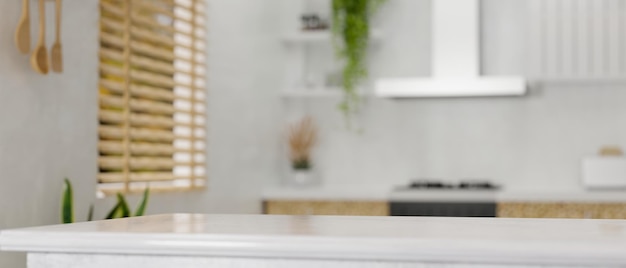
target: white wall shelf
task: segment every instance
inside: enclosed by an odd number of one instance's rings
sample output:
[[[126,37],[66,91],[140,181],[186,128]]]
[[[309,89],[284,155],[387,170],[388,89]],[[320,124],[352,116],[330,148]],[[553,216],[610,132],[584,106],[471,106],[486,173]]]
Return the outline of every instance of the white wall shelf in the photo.
[[[344,95],[340,87],[328,87],[320,86],[309,88],[294,85],[302,84],[302,80],[313,73],[318,76],[326,76],[329,69],[341,70],[337,66],[333,67],[328,67],[327,62],[334,61],[332,46],[332,33],[328,30],[312,30],[292,33],[282,36],[281,40],[285,45],[287,56],[285,83],[285,89],[281,94],[285,97],[340,97]],[[382,40],[382,35],[380,31],[372,29],[371,36],[372,43],[376,43]],[[318,79],[317,84],[322,86],[326,81],[322,79]],[[362,93],[358,95],[366,95]]]
[[[302,88],[286,89],[281,92],[282,97],[289,98],[341,98],[344,94],[342,89],[338,87],[329,87],[325,88]],[[360,90],[357,94],[360,96],[367,96],[367,94]]]
[[[282,41],[286,44],[301,44],[322,43],[326,43],[331,44],[332,38],[332,34],[330,30],[311,30],[307,31],[303,31],[291,33],[286,35],[282,36]],[[378,30],[372,30],[370,34],[370,39],[375,42],[382,40],[383,34]]]
[[[331,29],[309,30],[302,29],[301,14],[317,14],[321,18],[325,20],[331,17],[332,1],[328,0],[291,0],[284,3],[284,14],[283,33],[277,37],[276,41],[282,45],[285,53],[285,63],[284,80],[279,95],[288,100],[292,99],[325,98],[339,101],[345,96],[340,85],[343,62],[336,59],[333,43],[333,34]],[[379,45],[384,37],[381,30],[373,26],[370,30],[369,41],[372,46]],[[359,88],[358,96],[367,96],[365,88]],[[364,84],[370,84],[370,81],[364,81]]]

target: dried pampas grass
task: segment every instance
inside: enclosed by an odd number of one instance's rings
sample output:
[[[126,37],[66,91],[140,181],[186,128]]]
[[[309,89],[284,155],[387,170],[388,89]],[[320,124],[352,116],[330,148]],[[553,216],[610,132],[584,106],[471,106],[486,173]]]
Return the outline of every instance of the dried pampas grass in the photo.
[[[290,125],[289,132],[288,142],[290,153],[290,160],[294,169],[311,169],[311,164],[310,159],[312,150],[317,141],[317,129],[311,117],[307,116],[298,122]]]

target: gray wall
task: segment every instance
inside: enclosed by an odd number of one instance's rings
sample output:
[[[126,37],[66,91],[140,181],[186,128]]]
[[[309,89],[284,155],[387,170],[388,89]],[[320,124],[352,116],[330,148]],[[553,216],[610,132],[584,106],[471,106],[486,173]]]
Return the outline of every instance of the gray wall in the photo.
[[[95,177],[97,169],[97,146],[98,0],[65,0],[64,4],[63,41],[65,56],[65,74],[59,75],[39,76],[30,69],[28,57],[17,54],[12,38],[21,6],[20,1],[0,1],[0,10],[6,11],[0,19],[0,121],[0,229],[60,223],[60,198],[64,176],[71,178],[75,187],[76,219],[84,219],[90,202],[96,202],[96,217],[101,218],[112,205],[112,199],[95,200]],[[280,26],[278,1],[229,0],[225,1],[208,1],[209,31],[209,146],[209,186],[206,191],[170,194],[154,194],[148,208],[149,214],[176,212],[254,213],[260,211],[259,197],[262,186],[276,177],[277,147],[279,143],[277,121],[279,109],[278,93],[273,91],[280,83],[282,50],[277,40]],[[22,254],[0,253],[0,267],[24,267],[25,258]],[[48,6],[50,26],[53,18],[51,2]],[[48,32],[48,43],[52,39],[54,32]],[[31,1],[31,9],[35,7],[36,1]],[[136,197],[132,197],[130,202],[137,202]],[[37,29],[33,26],[33,38]]]
[[[85,217],[89,201],[94,199],[93,191],[95,183],[94,177],[96,169],[97,113],[97,53],[98,43],[96,30],[98,13],[96,0],[69,0],[64,3],[65,9],[64,30],[65,73],[61,75],[55,74],[44,76],[36,74],[29,65],[29,57],[18,53],[13,42],[13,35],[21,8],[21,1],[0,1],[0,10],[4,11],[0,19],[0,101],[0,229],[58,223],[60,219],[59,211],[63,177],[73,178],[76,195],[78,217]],[[0,253],[0,267],[23,267],[23,255]],[[48,4],[48,25],[53,25],[52,5]],[[31,31],[33,35],[33,47],[37,24],[33,21]],[[54,32],[49,31],[47,36],[48,44],[53,40]],[[34,0],[31,5],[32,16],[37,15]]]

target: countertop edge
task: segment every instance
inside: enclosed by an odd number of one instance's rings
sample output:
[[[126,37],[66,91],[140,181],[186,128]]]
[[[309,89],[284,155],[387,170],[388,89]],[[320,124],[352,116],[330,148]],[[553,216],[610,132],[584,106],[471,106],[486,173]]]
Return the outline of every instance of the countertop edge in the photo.
[[[67,238],[67,234],[48,232],[32,232],[16,230],[0,231],[0,250],[48,253],[165,255],[217,257],[244,257],[306,259],[324,259],[370,261],[448,262],[469,263],[564,265],[626,265],[626,256],[621,249],[626,245],[587,244],[583,245],[558,245],[505,241],[442,239],[405,239],[373,238],[319,237],[293,236],[286,237],[274,236],[215,235],[183,235],[133,234],[133,239],[129,239],[129,235],[110,233],[105,234],[91,233],[82,234]],[[563,251],[562,247],[567,247],[568,251]]]

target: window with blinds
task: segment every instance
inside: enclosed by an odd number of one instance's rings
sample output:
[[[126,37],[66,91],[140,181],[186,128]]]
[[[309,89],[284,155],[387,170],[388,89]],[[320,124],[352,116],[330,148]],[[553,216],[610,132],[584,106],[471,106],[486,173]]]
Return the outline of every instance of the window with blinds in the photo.
[[[118,192],[138,192],[148,187],[153,191],[189,190],[204,187],[206,183],[206,61],[205,48],[206,24],[204,0],[100,0],[100,73],[99,96],[99,159],[98,190],[106,195]]]

